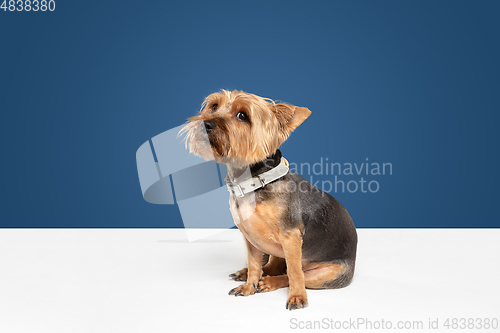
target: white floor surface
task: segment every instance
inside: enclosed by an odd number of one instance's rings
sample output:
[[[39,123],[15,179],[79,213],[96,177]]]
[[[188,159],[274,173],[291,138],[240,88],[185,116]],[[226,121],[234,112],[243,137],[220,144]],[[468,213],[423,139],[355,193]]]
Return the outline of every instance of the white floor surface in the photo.
[[[228,296],[228,291],[239,284],[227,276],[246,265],[245,245],[239,230],[226,230],[190,243],[184,229],[0,229],[0,333],[35,332],[93,333],[162,332],[252,332],[256,333],[297,331],[301,328],[317,328],[309,331],[340,331],[496,332],[500,329],[477,329],[478,323],[500,318],[500,229],[360,229],[356,273],[351,286],[339,290],[308,290],[309,308],[292,311],[286,311],[287,289],[245,297]],[[473,329],[458,329],[462,319],[477,321]],[[213,230],[192,230],[198,237],[213,234]],[[457,328],[443,326],[447,321],[451,325],[455,317]],[[398,325],[407,326],[399,330]]]

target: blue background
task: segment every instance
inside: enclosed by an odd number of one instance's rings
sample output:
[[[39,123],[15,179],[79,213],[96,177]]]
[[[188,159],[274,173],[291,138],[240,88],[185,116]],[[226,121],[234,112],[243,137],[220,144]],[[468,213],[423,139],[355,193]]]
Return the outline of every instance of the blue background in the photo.
[[[138,147],[153,136],[179,125],[196,112],[205,96],[220,89],[238,89],[309,108],[313,114],[285,143],[282,150],[289,161],[314,163],[327,156],[330,162],[388,162],[393,164],[393,175],[376,178],[380,184],[379,193],[334,193],[348,209],[358,227],[500,227],[498,214],[499,190],[499,36],[499,1],[392,1],[272,2],[61,1],[56,1],[56,12],[0,12],[1,180],[1,227],[183,227],[177,206],[150,205],[142,199],[134,156]]]

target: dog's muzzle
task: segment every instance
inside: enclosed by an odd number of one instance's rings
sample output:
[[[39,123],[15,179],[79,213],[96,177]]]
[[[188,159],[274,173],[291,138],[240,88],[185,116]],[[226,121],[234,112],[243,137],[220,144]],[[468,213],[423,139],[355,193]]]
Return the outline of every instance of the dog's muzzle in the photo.
[[[215,124],[211,121],[202,121],[201,124],[205,129],[208,134],[211,131],[215,128]]]

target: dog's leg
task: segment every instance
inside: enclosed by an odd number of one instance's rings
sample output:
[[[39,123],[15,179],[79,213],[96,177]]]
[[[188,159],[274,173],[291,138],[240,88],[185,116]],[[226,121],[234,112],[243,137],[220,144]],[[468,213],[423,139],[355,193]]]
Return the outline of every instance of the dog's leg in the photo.
[[[280,242],[284,251],[287,268],[287,273],[289,284],[289,296],[286,304],[286,308],[292,310],[302,308],[307,306],[307,295],[305,287],[304,273],[302,269],[302,233],[300,229],[297,228],[292,230],[288,230],[280,234]]]
[[[305,271],[305,286],[309,289],[331,289],[342,288],[350,284],[354,273],[354,262],[345,261],[340,263],[327,263],[317,264],[316,267],[312,267]]]
[[[263,276],[275,276],[284,274],[286,270],[286,266],[285,259],[271,255],[270,254],[268,263],[264,266],[263,267]]]
[[[307,289],[331,289],[342,288],[350,284],[354,271],[354,264],[346,261],[342,263],[328,263],[312,264],[313,266],[304,272],[304,284]],[[259,284],[259,292],[268,292],[289,286],[289,280],[287,274],[275,276],[263,276]]]
[[[258,287],[259,281],[262,275],[262,256],[263,252],[254,247],[249,241],[245,239],[246,244],[247,248],[247,262],[248,266],[247,275],[247,279],[246,283],[236,288],[232,289],[229,293],[229,295],[242,296],[246,296],[254,294]]]
[[[263,262],[263,268],[262,266],[263,271],[262,276],[273,276],[280,275],[284,274],[286,270],[286,266],[285,259],[283,258],[273,256],[264,254],[262,264]],[[236,281],[247,281],[248,268],[244,268],[228,276]]]
[[[276,290],[282,288],[287,287],[289,284],[289,280],[287,274],[282,274],[284,275],[270,276],[264,276],[262,277],[260,282],[259,283],[259,292],[268,292]]]

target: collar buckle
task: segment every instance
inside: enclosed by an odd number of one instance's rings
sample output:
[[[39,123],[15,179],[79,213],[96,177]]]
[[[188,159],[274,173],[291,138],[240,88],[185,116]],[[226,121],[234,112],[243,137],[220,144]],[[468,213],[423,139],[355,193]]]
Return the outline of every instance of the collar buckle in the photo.
[[[232,182],[227,182],[226,184],[229,191],[238,197],[244,197],[244,193],[242,188],[240,184],[230,183]],[[235,191],[236,190],[238,191]]]
[[[259,182],[260,181],[262,188],[264,188],[266,184],[264,180],[259,176],[261,175],[257,175],[256,178],[258,178]]]

